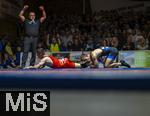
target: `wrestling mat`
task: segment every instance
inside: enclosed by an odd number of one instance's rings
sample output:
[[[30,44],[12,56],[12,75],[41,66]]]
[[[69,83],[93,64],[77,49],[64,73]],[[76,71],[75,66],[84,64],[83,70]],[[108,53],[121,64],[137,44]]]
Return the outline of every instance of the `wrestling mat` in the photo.
[[[117,90],[116,89],[120,90],[121,89],[130,90],[134,89],[141,90],[150,90],[150,68],[129,68],[131,69],[125,68],[113,68],[107,69],[101,68],[99,69],[26,69],[4,70],[0,70],[0,88],[32,88],[36,89],[40,88],[57,89],[113,89]]]

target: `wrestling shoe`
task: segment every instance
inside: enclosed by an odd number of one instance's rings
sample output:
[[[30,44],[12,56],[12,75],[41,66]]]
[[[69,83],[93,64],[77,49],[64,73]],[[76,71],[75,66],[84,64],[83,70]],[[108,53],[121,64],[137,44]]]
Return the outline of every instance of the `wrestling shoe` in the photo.
[[[120,62],[122,66],[127,66],[125,67],[131,68],[131,66],[123,60],[120,60]]]

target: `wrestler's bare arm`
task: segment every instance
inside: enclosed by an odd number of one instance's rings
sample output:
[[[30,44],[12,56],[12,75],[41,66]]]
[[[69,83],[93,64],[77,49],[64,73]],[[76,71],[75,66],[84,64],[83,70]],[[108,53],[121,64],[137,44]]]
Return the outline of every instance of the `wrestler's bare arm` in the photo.
[[[97,61],[98,56],[102,53],[102,50],[100,49],[96,49],[90,53],[90,55],[92,63],[91,67],[94,68],[98,68],[99,64],[98,59]]]
[[[51,59],[48,57],[44,57],[37,65],[26,67],[29,68],[39,68],[43,67],[45,63],[49,60]]]
[[[98,62],[96,56],[97,55],[93,52],[90,53],[91,61],[92,61],[91,68],[98,68]]]

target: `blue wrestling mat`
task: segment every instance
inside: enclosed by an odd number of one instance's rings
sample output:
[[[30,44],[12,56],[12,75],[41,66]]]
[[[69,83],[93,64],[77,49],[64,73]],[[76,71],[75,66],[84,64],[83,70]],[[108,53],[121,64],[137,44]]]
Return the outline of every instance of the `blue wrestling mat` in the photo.
[[[35,88],[56,89],[115,89],[119,89],[118,90],[122,89],[133,90],[131,89],[138,90],[150,90],[150,68],[133,68],[129,69],[125,68],[120,68],[106,69],[102,68],[100,69],[36,69],[12,70],[1,70],[0,73],[0,87],[3,88],[32,88],[37,89]]]

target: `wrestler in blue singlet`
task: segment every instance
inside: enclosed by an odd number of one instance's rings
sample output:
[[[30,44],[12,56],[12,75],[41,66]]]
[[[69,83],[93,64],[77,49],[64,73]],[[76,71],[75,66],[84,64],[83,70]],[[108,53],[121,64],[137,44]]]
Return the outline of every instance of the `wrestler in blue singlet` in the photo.
[[[116,58],[118,54],[118,50],[116,48],[112,47],[101,47],[100,49],[103,51],[101,55],[100,56],[99,55],[100,59],[99,58],[100,62],[105,63],[103,62],[101,61],[103,60],[100,60],[105,58],[105,61],[108,59],[112,61],[114,61]]]

